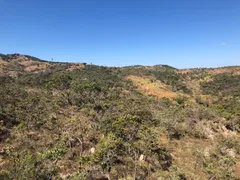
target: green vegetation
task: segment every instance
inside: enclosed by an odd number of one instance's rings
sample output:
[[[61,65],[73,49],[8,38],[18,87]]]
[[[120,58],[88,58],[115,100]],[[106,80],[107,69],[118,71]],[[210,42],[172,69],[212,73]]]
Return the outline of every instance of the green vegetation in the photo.
[[[203,93],[206,94],[216,95],[231,96],[240,96],[240,90],[239,92],[240,86],[240,81],[239,83],[240,75],[235,75],[231,73],[224,73],[222,74],[218,74],[214,76],[213,75],[213,80],[209,82],[202,83]]]
[[[5,70],[0,76],[0,179],[139,179],[237,179],[235,164],[240,161],[240,141],[239,137],[240,127],[240,96],[240,80],[239,75],[231,73],[213,75],[204,71],[197,70],[185,74],[169,66],[156,66],[150,67],[138,66],[118,68],[89,65],[69,70],[69,63],[52,63],[43,70],[26,71],[26,66],[17,64],[13,74],[6,71],[19,56],[0,55],[11,64],[1,65]],[[142,77],[154,87],[155,84],[162,88],[169,87],[166,91],[178,94],[174,99],[141,92],[127,76]],[[199,82],[199,91],[195,91],[198,87],[188,86],[193,82]],[[28,59],[42,63],[39,59],[27,55]],[[211,81],[205,81],[210,77]]]

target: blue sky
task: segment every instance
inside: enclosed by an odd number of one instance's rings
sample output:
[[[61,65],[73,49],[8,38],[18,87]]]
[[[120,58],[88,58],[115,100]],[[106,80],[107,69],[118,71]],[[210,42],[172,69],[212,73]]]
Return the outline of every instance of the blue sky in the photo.
[[[31,55],[48,60],[52,58],[56,61],[85,62],[94,64],[111,66],[167,64],[179,68],[202,67],[216,67],[230,65],[240,65],[240,0],[120,0],[40,0],[23,0],[19,1],[7,0],[0,0],[0,53],[18,53]]]

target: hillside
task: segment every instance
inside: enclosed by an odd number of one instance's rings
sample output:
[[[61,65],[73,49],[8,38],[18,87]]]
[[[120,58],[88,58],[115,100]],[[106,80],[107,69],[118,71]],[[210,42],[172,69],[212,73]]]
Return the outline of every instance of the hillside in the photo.
[[[126,180],[137,179],[141,180],[170,179],[240,179],[240,66],[217,68],[188,69],[180,70],[166,65],[146,66],[112,67],[106,67],[81,63],[60,63],[43,61],[35,57],[17,54],[5,55],[0,53],[0,179],[100,179],[119,179]]]

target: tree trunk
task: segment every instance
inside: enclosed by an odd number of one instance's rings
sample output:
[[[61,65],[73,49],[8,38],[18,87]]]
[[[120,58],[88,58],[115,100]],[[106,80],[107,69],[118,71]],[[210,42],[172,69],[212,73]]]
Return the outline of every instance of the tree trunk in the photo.
[[[80,154],[82,157],[83,147],[83,140],[82,140],[79,138],[77,138],[80,143]]]

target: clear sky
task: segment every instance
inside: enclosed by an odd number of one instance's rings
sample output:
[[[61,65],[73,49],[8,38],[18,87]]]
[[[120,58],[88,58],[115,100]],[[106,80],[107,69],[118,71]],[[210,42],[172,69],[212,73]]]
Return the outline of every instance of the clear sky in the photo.
[[[229,65],[240,65],[240,0],[0,0],[0,53],[18,53],[31,55],[48,60],[76,62],[84,62],[107,66],[142,65],[167,64],[178,68],[201,67],[215,67]]]

